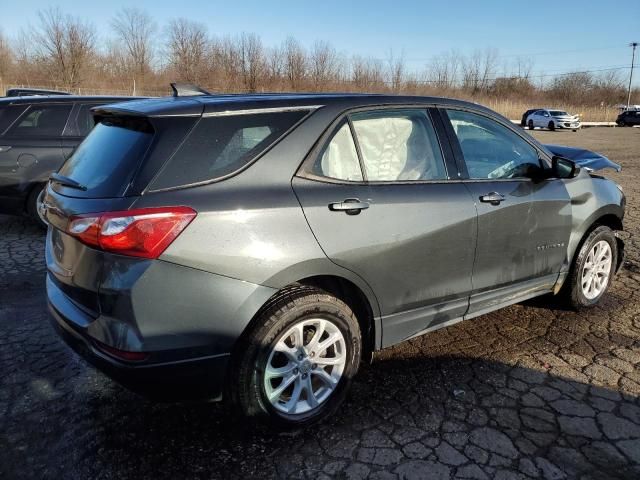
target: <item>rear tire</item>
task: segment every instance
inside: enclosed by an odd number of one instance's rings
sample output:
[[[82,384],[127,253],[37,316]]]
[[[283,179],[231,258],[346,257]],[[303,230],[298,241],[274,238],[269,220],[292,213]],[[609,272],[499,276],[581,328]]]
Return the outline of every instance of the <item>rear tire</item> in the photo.
[[[27,213],[36,223],[39,227],[45,230],[49,227],[44,217],[42,215],[40,207],[39,209],[46,185],[38,185],[32,189],[27,199],[26,207]]]
[[[618,253],[617,248],[617,242],[612,230],[605,226],[599,226],[591,231],[585,238],[575,259],[568,277],[563,288],[566,300],[576,309],[594,307],[610,287],[616,270]]]
[[[232,360],[231,374],[228,379],[229,399],[244,415],[268,421],[282,427],[300,427],[309,425],[332,415],[344,400],[359,366],[362,345],[359,324],[352,310],[342,301],[317,288],[305,286],[295,286],[284,291],[268,303],[258,315],[257,320],[240,342]]]
[[[530,131],[534,130],[534,125],[532,120],[529,120],[528,123],[528,127]]]
[[[619,127],[625,127],[626,125],[625,121],[621,120],[617,122],[616,122]]]
[[[548,128],[550,131],[554,131],[555,130],[555,126],[554,122],[551,121],[550,123],[549,121]]]

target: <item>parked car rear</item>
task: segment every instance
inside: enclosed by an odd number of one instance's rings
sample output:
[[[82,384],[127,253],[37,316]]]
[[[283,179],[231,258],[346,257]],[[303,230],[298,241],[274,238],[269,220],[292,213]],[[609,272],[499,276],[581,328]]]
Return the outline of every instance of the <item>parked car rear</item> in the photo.
[[[640,125],[640,110],[628,110],[619,114],[616,120],[616,124],[621,127],[628,126],[633,126]]]
[[[34,96],[4,98],[0,99],[0,213],[11,214],[28,214],[37,221],[42,222],[38,212],[38,199],[51,173],[56,171],[72,154],[76,148],[93,127],[94,121],[89,109],[105,104],[130,100],[135,97],[104,97],[58,95],[54,96]]]

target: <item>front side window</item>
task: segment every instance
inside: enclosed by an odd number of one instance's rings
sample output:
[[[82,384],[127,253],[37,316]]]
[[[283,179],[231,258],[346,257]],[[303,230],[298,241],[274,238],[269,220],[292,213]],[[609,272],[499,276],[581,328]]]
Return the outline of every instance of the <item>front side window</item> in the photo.
[[[48,105],[33,105],[14,125],[8,132],[9,135],[22,136],[59,136],[61,135],[72,107],[70,104],[52,104]]]
[[[287,112],[256,113],[205,117],[201,118],[174,155],[170,159],[150,186],[150,190],[156,190],[183,186],[218,179],[235,172],[249,163],[284,134],[306,115],[309,111],[291,111]]]
[[[539,169],[541,165],[536,149],[514,132],[495,121],[481,115],[459,110],[446,110],[458,139],[462,151],[470,179],[494,179],[529,178],[533,169]]]

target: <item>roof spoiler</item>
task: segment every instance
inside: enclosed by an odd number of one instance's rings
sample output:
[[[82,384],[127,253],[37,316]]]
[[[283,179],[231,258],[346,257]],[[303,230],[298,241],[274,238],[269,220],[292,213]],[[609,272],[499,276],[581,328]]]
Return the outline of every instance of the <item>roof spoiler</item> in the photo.
[[[184,83],[170,83],[171,87],[173,91],[173,96],[175,97],[192,96],[211,95],[211,93],[194,84]]]

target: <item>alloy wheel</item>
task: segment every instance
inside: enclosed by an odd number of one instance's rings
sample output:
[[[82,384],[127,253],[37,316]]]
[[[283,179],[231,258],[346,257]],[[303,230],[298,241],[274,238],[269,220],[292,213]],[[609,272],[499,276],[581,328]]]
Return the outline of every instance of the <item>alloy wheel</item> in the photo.
[[[287,330],[274,344],[269,354],[264,373],[264,391],[267,399],[281,415],[296,415],[310,412],[318,408],[332,395],[339,383],[345,368],[347,357],[345,338],[339,328],[330,320],[319,318],[313,318],[300,321]]]
[[[612,251],[608,241],[601,240],[593,245],[586,259],[582,269],[581,282],[582,292],[587,299],[592,300],[596,298],[604,292],[608,285],[612,262]]]

